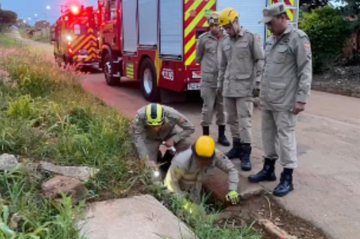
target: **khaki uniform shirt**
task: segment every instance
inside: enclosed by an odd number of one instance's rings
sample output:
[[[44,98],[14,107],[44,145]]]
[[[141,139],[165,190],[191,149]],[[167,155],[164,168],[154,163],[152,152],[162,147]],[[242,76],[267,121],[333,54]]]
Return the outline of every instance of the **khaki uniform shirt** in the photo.
[[[210,166],[205,168],[199,168],[196,163],[195,156],[194,156],[191,148],[178,154],[173,158],[171,165],[167,174],[164,181],[164,185],[168,188],[168,190],[175,193],[179,195],[184,195],[185,191],[190,192],[190,196],[193,201],[197,202],[201,199],[200,195],[203,183],[206,175],[206,171],[212,167],[217,167],[229,175],[228,183],[229,187],[229,190],[233,190],[238,191],[238,181],[239,183],[238,173],[237,169],[231,161],[217,149],[216,150],[214,159]]]
[[[201,87],[217,88],[218,66],[218,50],[220,46],[222,41],[226,36],[222,35],[219,40],[209,32],[204,32],[199,38],[196,45],[196,54],[195,61],[201,65]]]
[[[234,38],[228,37],[222,42],[219,64],[218,89],[223,89],[222,93],[224,97],[252,97],[252,93],[255,85],[255,81],[262,81],[255,78],[261,78],[262,68],[263,64],[258,62],[264,60],[264,55],[260,43],[260,39],[258,35],[248,30],[241,29],[239,35]]]
[[[142,159],[148,160],[148,148],[145,142],[154,141],[162,141],[172,137],[175,144],[182,140],[190,136],[195,130],[195,126],[182,114],[173,108],[168,106],[163,106],[164,112],[164,123],[160,131],[158,132],[153,131],[146,123],[146,105],[138,110],[135,119],[132,126],[132,135],[134,142],[136,148],[139,156]],[[182,131],[178,132],[174,129],[176,125],[183,129]]]
[[[277,40],[275,36],[270,36],[266,42],[265,53],[265,63],[262,81],[260,91],[260,96],[262,103],[262,108],[267,110],[282,111],[290,110],[294,106],[295,102],[301,102],[305,103],[310,93],[312,78],[312,54],[308,35],[301,30],[293,28],[293,26],[289,25],[285,32]]]

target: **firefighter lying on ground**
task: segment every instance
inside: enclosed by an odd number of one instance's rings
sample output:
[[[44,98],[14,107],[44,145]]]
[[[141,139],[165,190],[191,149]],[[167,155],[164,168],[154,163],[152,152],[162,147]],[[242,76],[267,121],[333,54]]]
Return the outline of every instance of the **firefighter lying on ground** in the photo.
[[[155,103],[151,103],[139,109],[135,117],[132,129],[132,136],[140,159],[144,159],[147,165],[152,167],[156,167],[156,163],[161,164],[160,169],[165,176],[167,170],[170,166],[170,162],[173,155],[169,151],[162,157],[161,153],[159,149],[160,145],[163,144],[167,147],[175,147],[176,152],[180,152],[190,147],[191,143],[190,136],[195,130],[195,126],[182,114],[173,108]],[[183,129],[182,131],[178,132],[175,128],[176,125]]]
[[[176,154],[173,159],[164,181],[164,186],[171,192],[178,196],[189,196],[190,200],[197,204],[201,203],[201,197],[202,185],[208,169],[212,167],[216,167],[229,174],[228,182],[229,186],[229,192],[225,198],[233,204],[237,204],[239,201],[238,186],[239,179],[237,170],[233,163],[223,154],[219,150],[215,148],[215,142],[211,136],[200,136],[190,148],[180,153]]]

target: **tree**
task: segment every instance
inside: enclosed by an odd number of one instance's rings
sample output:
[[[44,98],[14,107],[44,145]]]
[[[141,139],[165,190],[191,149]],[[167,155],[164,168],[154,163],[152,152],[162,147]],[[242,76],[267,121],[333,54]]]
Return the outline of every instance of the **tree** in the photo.
[[[313,56],[313,67],[315,72],[323,70],[332,65],[341,52],[349,35],[349,32],[346,27],[346,22],[338,9],[335,9],[328,6],[324,6],[315,9],[310,12],[304,12],[303,17],[299,25],[299,28],[305,31],[308,35],[310,39]]]
[[[301,0],[299,4],[300,8],[305,11],[309,11],[316,8],[321,7],[328,5],[329,0]]]
[[[0,22],[3,24],[7,25],[11,25],[16,24],[17,16],[17,14],[15,12],[7,10],[1,10],[0,8]]]

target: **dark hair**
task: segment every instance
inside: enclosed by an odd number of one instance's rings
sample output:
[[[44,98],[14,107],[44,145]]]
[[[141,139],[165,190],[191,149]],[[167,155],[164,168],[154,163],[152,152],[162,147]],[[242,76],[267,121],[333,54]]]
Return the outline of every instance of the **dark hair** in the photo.
[[[284,15],[287,19],[287,14],[288,13],[284,12],[282,13],[281,13],[275,16],[277,17],[275,18],[279,18]]]

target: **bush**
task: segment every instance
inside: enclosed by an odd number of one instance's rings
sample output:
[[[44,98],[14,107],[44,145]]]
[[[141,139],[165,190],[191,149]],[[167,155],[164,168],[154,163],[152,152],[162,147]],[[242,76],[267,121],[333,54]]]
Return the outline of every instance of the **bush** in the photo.
[[[337,9],[330,8],[329,6],[325,6],[314,9],[310,12],[304,12],[300,23],[299,28],[306,32],[310,38],[313,55],[313,68],[315,72],[321,71],[325,69],[331,65],[341,53],[344,46],[347,38],[349,37],[349,33],[346,29],[346,23],[341,14]]]

